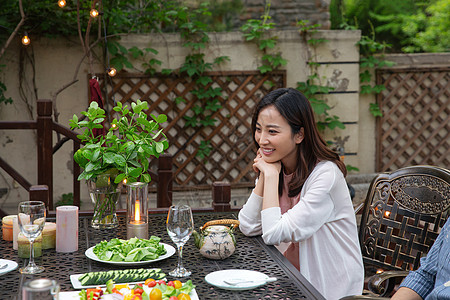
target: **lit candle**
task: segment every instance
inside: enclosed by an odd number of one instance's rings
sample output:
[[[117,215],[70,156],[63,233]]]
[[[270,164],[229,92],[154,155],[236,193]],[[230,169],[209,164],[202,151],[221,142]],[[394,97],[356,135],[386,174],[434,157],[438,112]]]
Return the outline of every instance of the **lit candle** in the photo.
[[[140,208],[139,199],[136,199],[135,206],[135,212],[134,219],[136,224],[140,224],[141,223],[140,220]]]
[[[2,218],[2,232],[3,240],[8,241],[13,241],[13,218],[17,216],[15,215],[10,215]]]
[[[78,250],[78,206],[60,206],[56,208],[56,252],[73,252]]]
[[[135,237],[144,239],[148,239],[148,227],[147,204],[148,200],[147,183],[135,182],[127,185],[127,239]]]

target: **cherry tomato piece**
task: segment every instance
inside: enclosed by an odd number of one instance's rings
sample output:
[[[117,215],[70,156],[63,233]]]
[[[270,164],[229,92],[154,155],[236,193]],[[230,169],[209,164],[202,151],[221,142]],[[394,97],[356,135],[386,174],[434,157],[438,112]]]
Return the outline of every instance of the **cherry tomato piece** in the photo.
[[[151,282],[155,282],[155,280],[151,278],[147,279],[146,279],[144,284],[147,285]]]
[[[167,284],[166,281],[162,280],[160,280],[159,279],[158,284],[162,285],[166,285]]]
[[[150,293],[150,300],[162,300],[162,291],[156,288],[153,288]]]
[[[190,296],[189,295],[184,293],[180,293],[178,296],[178,300],[191,300]]]
[[[182,286],[182,282],[178,280],[173,281],[174,283],[174,288],[177,289],[181,288]]]
[[[167,284],[167,286],[171,286],[175,288],[174,282],[173,281],[169,281]]]
[[[151,288],[156,286],[157,282],[153,280],[154,281],[151,281],[146,285]]]
[[[178,297],[174,296],[172,296],[168,299],[171,300],[179,300]]]
[[[142,288],[138,287],[139,288],[134,288],[134,294],[137,295],[142,295],[143,291],[144,292]]]

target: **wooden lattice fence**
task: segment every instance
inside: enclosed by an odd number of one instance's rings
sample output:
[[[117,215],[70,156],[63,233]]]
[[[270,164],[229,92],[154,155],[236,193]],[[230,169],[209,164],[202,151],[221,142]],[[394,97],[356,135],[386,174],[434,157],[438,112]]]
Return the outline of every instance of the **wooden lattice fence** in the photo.
[[[228,181],[235,187],[242,186],[252,186],[254,182],[254,173],[251,169],[255,153],[251,132],[251,119],[254,107],[261,97],[274,88],[286,86],[286,71],[279,71],[264,75],[254,71],[210,72],[206,74],[212,78],[211,87],[223,89],[221,95],[218,99],[222,107],[212,115],[217,121],[214,126],[192,128],[186,126],[184,116],[192,116],[193,112],[191,108],[195,105],[201,105],[199,101],[191,92],[195,87],[194,81],[188,77],[176,77],[123,73],[119,74],[111,79],[99,76],[100,85],[103,91],[107,93],[108,104],[106,108],[112,116],[111,108],[115,101],[125,103],[139,99],[149,101],[150,107],[147,113],[160,114],[166,114],[168,118],[164,131],[169,141],[169,153],[173,155],[174,189],[199,188],[210,188],[212,181]],[[203,159],[197,156],[197,152],[202,141],[210,141],[212,149],[208,157]],[[175,101],[182,97],[186,102]],[[151,163],[153,168],[156,164],[156,160]]]
[[[425,164],[449,168],[450,162],[450,66],[442,67],[382,69],[377,71],[377,84],[383,84],[387,89],[377,96],[377,101],[384,115],[377,122],[377,159],[376,168],[378,172],[394,170],[406,166]]]

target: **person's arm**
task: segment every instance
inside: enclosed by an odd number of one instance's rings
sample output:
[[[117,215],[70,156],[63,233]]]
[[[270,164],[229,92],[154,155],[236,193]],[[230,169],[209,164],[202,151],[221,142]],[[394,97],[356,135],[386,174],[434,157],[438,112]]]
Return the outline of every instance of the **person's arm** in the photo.
[[[264,194],[262,210],[269,208],[274,207],[280,207],[279,200],[278,190],[279,180],[279,173],[275,171],[264,175]]]
[[[260,235],[262,232],[261,220],[262,198],[253,191],[247,201],[244,205],[239,212],[238,217],[240,223],[239,227],[241,232],[245,235],[250,236]]]
[[[405,298],[396,298],[403,295],[403,291],[397,297],[397,293],[404,288],[412,290],[420,297],[415,299],[424,299],[432,292],[435,287],[436,282],[436,278],[439,268],[442,268],[442,263],[439,265],[439,258],[441,251],[445,251],[444,243],[450,242],[448,235],[450,231],[450,219],[448,219],[445,224],[426,257],[421,258],[420,266],[418,270],[409,273],[409,274],[402,282],[399,290],[392,299],[407,299]]]
[[[391,299],[392,300],[422,300],[422,299],[416,292],[409,288],[405,287],[401,287],[394,295]]]
[[[304,186],[300,201],[294,207],[281,215],[281,208],[275,206],[266,208],[261,211],[261,219],[263,235],[262,236],[266,244],[279,244],[282,242],[296,242],[307,239],[315,233],[330,217],[334,211],[334,203],[330,191],[335,184],[336,177],[338,172],[342,174],[337,168],[330,168],[331,164],[325,164],[319,167],[312,172]]]
[[[258,151],[256,158],[254,160],[253,169],[259,173],[259,179],[254,191],[258,195],[263,197],[263,203],[262,210],[269,208],[274,207],[279,207],[278,184],[279,186],[279,175],[281,171],[281,161],[270,163],[266,162]]]
[[[260,173],[254,189],[253,192],[257,195],[261,197],[265,196],[264,195],[264,174],[262,173]]]

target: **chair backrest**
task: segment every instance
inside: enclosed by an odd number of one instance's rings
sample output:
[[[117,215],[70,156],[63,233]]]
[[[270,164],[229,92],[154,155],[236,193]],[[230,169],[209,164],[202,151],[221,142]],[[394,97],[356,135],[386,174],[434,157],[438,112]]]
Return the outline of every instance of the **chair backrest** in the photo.
[[[364,262],[371,265],[387,270],[413,270],[418,268],[421,257],[426,255],[434,242],[448,217],[450,210],[450,171],[442,168],[430,166],[415,166],[403,168],[391,173],[383,173],[374,178],[370,186],[364,206],[360,225],[359,236]]]

